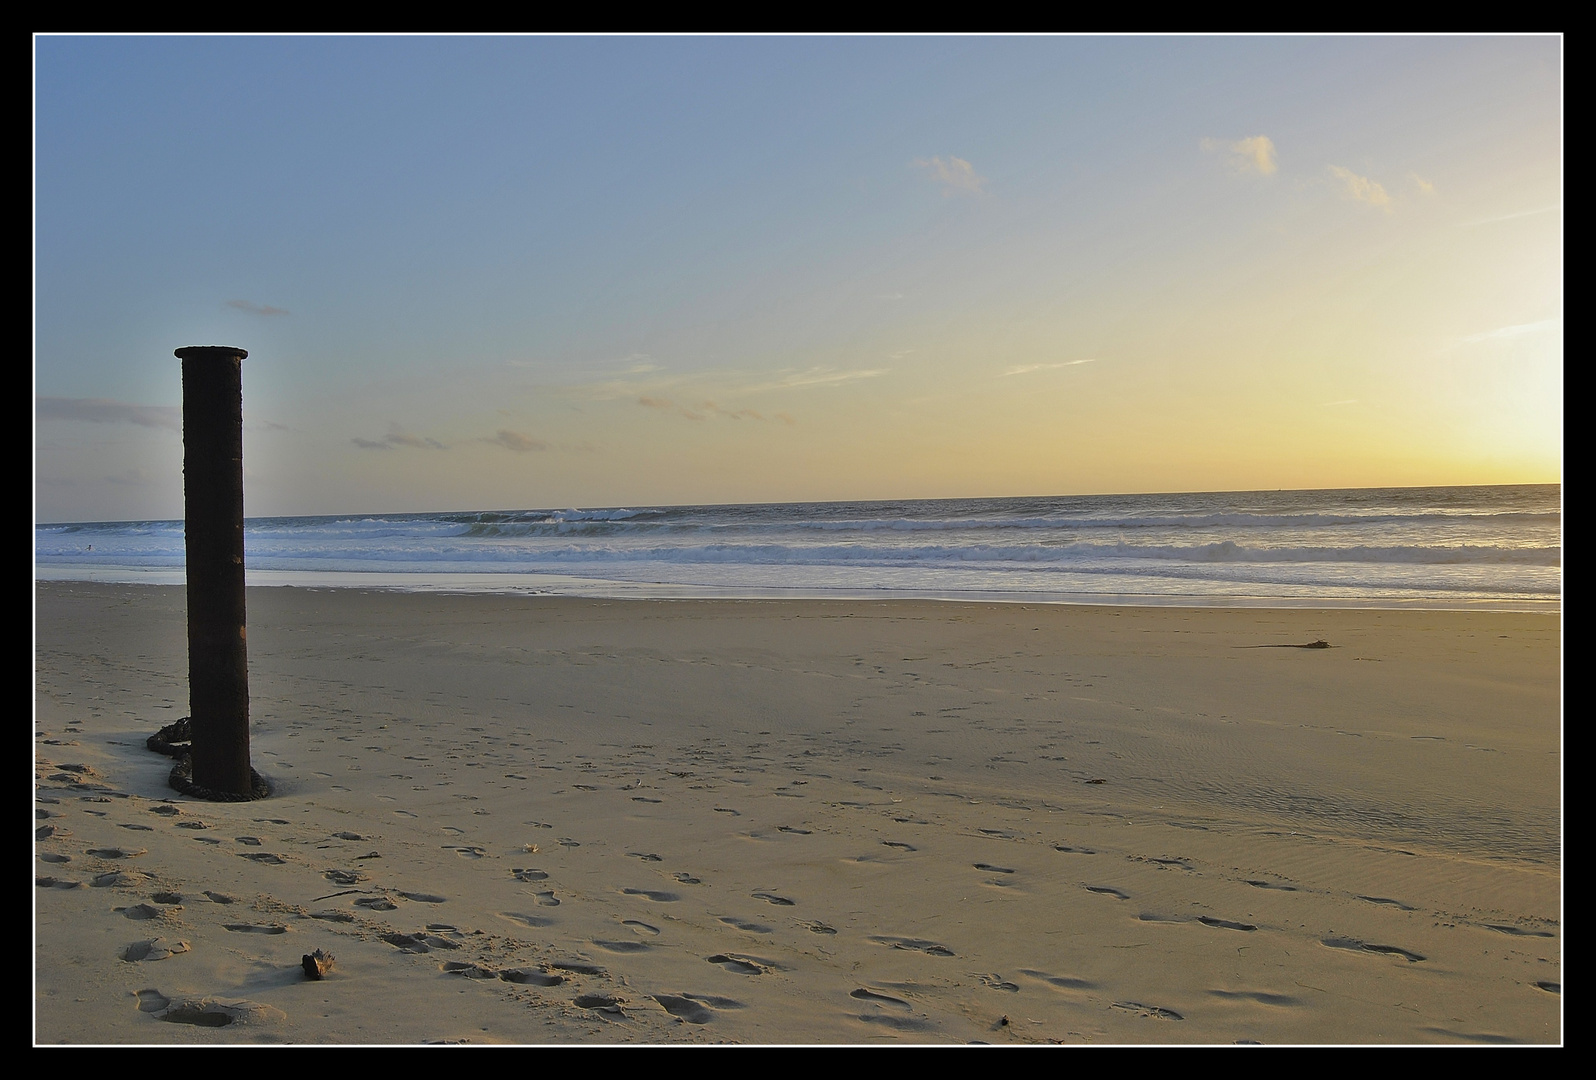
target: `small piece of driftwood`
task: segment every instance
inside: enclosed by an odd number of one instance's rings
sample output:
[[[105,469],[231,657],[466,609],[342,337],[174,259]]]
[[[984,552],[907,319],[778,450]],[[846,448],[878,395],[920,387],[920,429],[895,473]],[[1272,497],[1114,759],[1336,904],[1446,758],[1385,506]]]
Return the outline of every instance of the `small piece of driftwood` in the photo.
[[[302,956],[302,967],[307,977],[313,980],[320,980],[330,972],[334,965],[334,956],[319,948],[312,953]]]

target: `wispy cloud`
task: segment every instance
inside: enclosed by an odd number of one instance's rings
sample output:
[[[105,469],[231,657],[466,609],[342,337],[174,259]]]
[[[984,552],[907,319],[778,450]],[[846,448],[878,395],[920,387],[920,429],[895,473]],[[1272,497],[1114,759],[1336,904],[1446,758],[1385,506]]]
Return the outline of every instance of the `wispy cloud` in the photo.
[[[226,301],[225,306],[259,316],[281,316],[290,314],[289,310],[268,305],[260,305],[247,300],[239,299]]]
[[[548,450],[548,444],[542,441],[512,430],[501,429],[493,436],[482,440],[500,446],[518,453]]]
[[[1392,212],[1392,202],[1389,195],[1381,184],[1341,166],[1329,165],[1327,170],[1340,183],[1344,196],[1380,208],[1388,213]]]
[[[1527,323],[1510,325],[1459,337],[1442,348],[1443,352],[1457,347],[1485,343],[1509,341],[1545,332],[1554,332],[1560,328],[1562,321],[1559,317]]]
[[[411,434],[395,429],[379,440],[374,440],[356,437],[351,440],[358,448],[376,450],[387,450],[397,446],[421,449],[443,450],[448,449],[446,445],[434,439]]]
[[[1421,196],[1429,197],[1435,195],[1436,187],[1432,182],[1426,180],[1415,173],[1409,172],[1409,178],[1414,184]]]
[[[703,421],[709,416],[717,416],[725,419],[736,420],[750,419],[762,421],[766,418],[760,413],[751,409],[727,409],[708,399],[691,406],[680,406],[668,399],[654,397],[646,395],[638,398],[638,404],[648,408],[664,411],[673,411],[690,420]],[[791,419],[782,414],[777,415],[791,424]]]
[[[39,397],[36,401],[37,417],[41,420],[50,419],[105,423],[129,423],[145,427],[181,430],[181,409],[177,406],[153,406],[132,404],[97,398]]]
[[[839,370],[827,367],[813,367],[803,370],[787,370],[771,381],[739,387],[738,391],[742,393],[762,392],[766,390],[833,386],[864,379],[879,377],[888,374],[890,369],[871,369]]]
[[[1539,208],[1500,215],[1459,223],[1461,227],[1468,227],[1519,219],[1559,211],[1559,206],[1548,206]]]
[[[1237,173],[1256,173],[1267,176],[1275,173],[1278,169],[1276,148],[1271,139],[1263,134],[1232,141],[1209,138],[1202,139],[1200,145],[1204,152],[1224,154],[1228,165]]]
[[[1096,358],[1085,358],[1063,362],[1035,363],[1011,367],[1003,372],[1003,377],[1024,374],[1039,371],[1056,369],[1096,362]]]
[[[622,359],[621,363],[626,365],[623,369],[623,374],[642,374],[663,370],[663,365],[656,362],[647,354],[641,353],[633,353]]]
[[[925,170],[935,181],[942,185],[944,196],[982,194],[987,179],[976,174],[970,161],[951,156],[945,161],[939,157],[916,159],[911,163],[916,167]]]

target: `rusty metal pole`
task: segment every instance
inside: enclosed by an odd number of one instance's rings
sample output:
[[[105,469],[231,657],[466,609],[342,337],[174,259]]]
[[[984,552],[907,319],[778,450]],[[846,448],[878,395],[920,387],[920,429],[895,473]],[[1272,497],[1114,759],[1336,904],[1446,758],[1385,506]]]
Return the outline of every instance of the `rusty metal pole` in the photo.
[[[247,799],[261,794],[249,760],[249,704],[245,623],[241,371],[246,350],[222,346],[190,346],[174,351],[182,363],[186,567],[193,794],[220,799]]]

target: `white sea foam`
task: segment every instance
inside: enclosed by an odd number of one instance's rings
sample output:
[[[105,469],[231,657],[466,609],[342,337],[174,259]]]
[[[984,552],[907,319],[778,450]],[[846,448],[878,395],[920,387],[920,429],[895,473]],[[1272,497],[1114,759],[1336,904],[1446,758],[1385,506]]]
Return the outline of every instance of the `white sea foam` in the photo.
[[[504,590],[673,595],[900,595],[1064,599],[1089,595],[1310,602],[1555,604],[1561,592],[1561,493],[1555,486],[914,501],[885,503],[486,511],[428,514],[252,519],[246,525],[246,563],[255,580],[409,581],[426,588],[453,581]],[[183,567],[182,522],[40,524],[35,531],[35,575],[147,580]]]

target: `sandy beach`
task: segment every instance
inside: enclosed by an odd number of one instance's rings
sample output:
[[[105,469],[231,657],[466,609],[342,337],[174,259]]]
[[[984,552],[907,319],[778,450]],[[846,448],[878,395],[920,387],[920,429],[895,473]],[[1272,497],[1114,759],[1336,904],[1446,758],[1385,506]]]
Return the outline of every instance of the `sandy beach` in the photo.
[[[1241,610],[877,601],[628,601],[270,588],[248,593],[253,762],[276,792],[259,803],[201,804],[166,787],[169,765],[144,740],[188,711],[183,588],[50,582],[35,584],[34,1040],[39,1044],[439,1043],[1078,1044],[1561,1043],[1560,618],[1512,612]],[[336,957],[327,979],[307,979],[300,957],[319,948]]]

